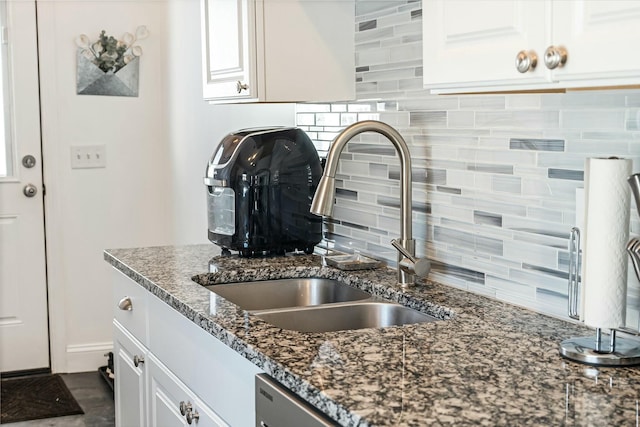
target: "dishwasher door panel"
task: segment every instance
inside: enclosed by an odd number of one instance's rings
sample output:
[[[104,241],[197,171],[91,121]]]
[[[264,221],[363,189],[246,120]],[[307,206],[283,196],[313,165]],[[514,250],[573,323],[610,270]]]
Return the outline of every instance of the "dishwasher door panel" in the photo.
[[[307,403],[275,381],[265,374],[259,374],[255,376],[256,388],[255,394],[256,410],[256,427],[317,427],[336,426],[338,425]]]

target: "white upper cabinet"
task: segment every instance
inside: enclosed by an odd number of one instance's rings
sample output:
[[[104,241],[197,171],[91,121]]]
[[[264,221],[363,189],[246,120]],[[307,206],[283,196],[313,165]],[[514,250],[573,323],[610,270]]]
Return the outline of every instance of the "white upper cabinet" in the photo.
[[[257,97],[257,87],[248,83],[256,81],[256,56],[249,53],[256,51],[255,5],[253,1],[243,0],[204,0],[202,6],[204,99],[253,99]]]
[[[354,43],[355,9],[354,0],[202,0],[203,66],[203,91],[205,100],[221,103],[246,102],[315,102],[355,100],[355,54]]]
[[[552,2],[554,18],[552,30],[554,43],[560,43],[566,47],[568,54],[566,66],[555,70],[555,77],[561,81],[591,81],[596,84],[601,78],[613,84],[640,84],[640,57],[635,50],[640,43],[640,1],[634,0],[615,1],[611,0],[598,1],[590,0],[574,1],[556,0]]]
[[[640,58],[628,50],[640,42],[640,1],[632,0],[617,1],[609,0],[430,0],[423,2],[423,36],[424,84],[434,92],[441,93],[552,89],[630,85],[640,85]]]
[[[518,72],[514,63],[517,53],[522,50],[529,51],[541,48],[549,43],[546,26],[547,12],[544,2],[527,0],[508,1],[500,0],[487,1],[481,0],[428,0],[423,3],[423,23],[424,79],[426,85],[437,87],[455,87],[460,85],[483,84],[496,85],[546,82],[550,80],[550,74],[546,68],[537,66],[533,72],[523,73]]]

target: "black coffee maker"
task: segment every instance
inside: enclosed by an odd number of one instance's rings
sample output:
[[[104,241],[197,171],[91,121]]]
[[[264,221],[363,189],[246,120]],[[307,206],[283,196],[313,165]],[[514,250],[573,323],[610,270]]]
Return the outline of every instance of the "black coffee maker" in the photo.
[[[238,130],[224,137],[217,147],[207,166],[204,181],[207,188],[208,239],[226,250],[234,250],[244,257],[271,255],[283,255],[287,252],[296,251],[313,252],[314,246],[322,239],[322,218],[310,213],[310,206],[323,170],[318,155],[310,139],[301,129],[293,127],[271,127]]]

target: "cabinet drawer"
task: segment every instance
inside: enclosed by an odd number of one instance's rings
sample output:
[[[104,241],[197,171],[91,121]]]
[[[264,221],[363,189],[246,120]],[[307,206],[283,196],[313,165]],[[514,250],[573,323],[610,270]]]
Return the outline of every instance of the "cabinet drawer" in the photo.
[[[166,365],[190,389],[229,425],[236,426],[249,426],[255,424],[255,413],[254,376],[262,371],[256,366],[214,337],[151,294],[149,300],[149,347],[152,353]]]
[[[148,345],[148,291],[117,270],[112,269],[113,284],[112,305],[114,312],[114,318],[138,340],[144,345]]]
[[[188,427],[189,423],[200,427],[229,427],[210,408],[194,395],[192,391],[175,376],[171,371],[151,354],[148,360],[149,390],[149,425],[159,427],[171,425]]]

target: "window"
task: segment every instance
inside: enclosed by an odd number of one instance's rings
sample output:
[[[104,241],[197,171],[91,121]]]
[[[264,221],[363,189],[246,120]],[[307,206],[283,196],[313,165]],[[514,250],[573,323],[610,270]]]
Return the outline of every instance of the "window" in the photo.
[[[14,153],[10,127],[11,105],[10,100],[8,64],[8,34],[6,4],[6,0],[1,0],[0,3],[0,110],[0,178],[2,178],[14,175]]]

